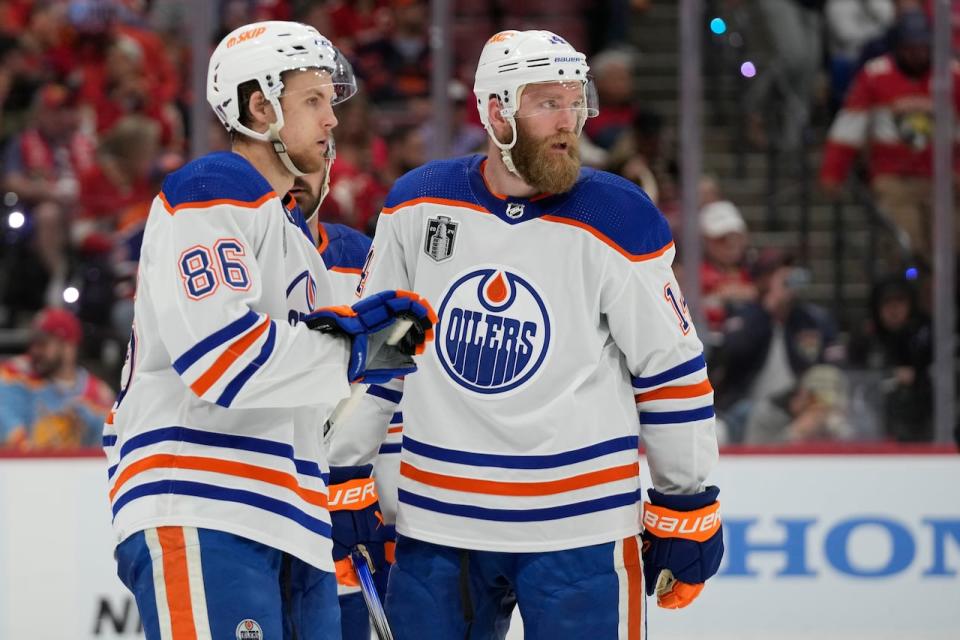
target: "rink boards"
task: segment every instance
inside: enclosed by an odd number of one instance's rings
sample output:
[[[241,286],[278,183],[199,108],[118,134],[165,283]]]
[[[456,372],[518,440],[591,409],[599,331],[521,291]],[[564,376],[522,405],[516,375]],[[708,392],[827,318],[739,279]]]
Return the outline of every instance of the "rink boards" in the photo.
[[[739,639],[762,638],[909,638],[924,639],[956,638],[960,624],[960,482],[960,456],[944,452],[920,455],[861,454],[857,455],[725,455],[711,480],[720,486],[726,549],[723,567],[691,609],[664,612],[651,606],[650,637],[672,640],[700,637]],[[19,459],[0,458],[0,636],[43,640],[141,637],[133,601],[116,577],[112,553],[114,543],[106,500],[106,464],[100,456]],[[509,638],[523,637],[516,628]]]

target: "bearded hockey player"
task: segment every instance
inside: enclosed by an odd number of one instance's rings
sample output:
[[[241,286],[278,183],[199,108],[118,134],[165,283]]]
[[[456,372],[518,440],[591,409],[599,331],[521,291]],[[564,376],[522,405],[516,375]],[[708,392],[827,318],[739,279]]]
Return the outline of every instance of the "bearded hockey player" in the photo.
[[[580,168],[578,139],[586,118],[597,115],[596,96],[585,57],[557,35],[544,31],[505,31],[492,36],[481,54],[474,87],[479,113],[490,138],[487,154],[429,163],[399,179],[387,197],[362,280],[366,290],[414,287],[436,303],[439,319],[433,343],[417,374],[403,381],[397,556],[388,587],[387,612],[396,636],[401,639],[504,638],[514,604],[519,606],[526,639],[641,638],[645,632],[644,595],[657,589],[659,606],[674,608],[689,605],[717,569],[723,550],[716,488],[705,481],[717,458],[712,395],[702,348],[671,267],[675,249],[667,223],[648,196],[632,183],[608,173]],[[639,485],[639,447],[643,441],[654,485],[644,506]]]
[[[384,291],[350,307],[323,307],[334,302],[330,280],[289,191],[296,176],[321,170],[328,161],[328,146],[336,120],[332,107],[357,91],[352,71],[338,50],[312,27],[291,22],[265,22],[244,26],[227,35],[211,55],[206,98],[233,137],[233,152],[209,154],[168,176],[149,213],[139,268],[134,324],[121,391],[105,426],[103,440],[109,463],[109,496],[119,545],[116,553],[120,578],[135,595],[147,639],[228,638],[338,639],[340,634],[327,495],[328,469],[321,437],[323,418],[348,394],[350,381],[383,381],[414,371],[414,365],[393,366],[430,337],[428,305],[411,292]],[[399,315],[414,317],[414,325],[397,347],[384,347],[376,357],[366,358],[367,337],[388,330]]]

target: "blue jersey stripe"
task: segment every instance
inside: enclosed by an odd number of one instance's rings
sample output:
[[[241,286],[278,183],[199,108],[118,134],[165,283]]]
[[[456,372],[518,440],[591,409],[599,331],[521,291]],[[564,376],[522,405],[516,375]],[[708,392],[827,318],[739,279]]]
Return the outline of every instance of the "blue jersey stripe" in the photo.
[[[237,449],[286,458],[294,462],[298,473],[326,480],[326,474],[322,473],[318,463],[294,458],[294,450],[292,446],[282,443],[264,439],[230,434],[215,433],[192,429],[186,427],[174,426],[154,430],[140,434],[125,442],[121,449],[121,459],[136,449],[167,441],[175,442],[179,441],[211,446]]]
[[[640,389],[658,386],[706,368],[706,363],[702,353],[692,359],[656,375],[648,377],[632,377],[632,383],[634,387]]]
[[[329,538],[331,537],[331,525],[285,502],[250,491],[220,487],[198,482],[174,480],[162,480],[137,486],[124,493],[113,503],[112,510],[114,517],[127,504],[133,500],[146,496],[162,494],[179,494],[243,504],[267,511],[290,519],[316,534]]]
[[[545,469],[568,465],[626,450],[637,450],[639,445],[639,436],[624,436],[578,449],[555,454],[533,455],[509,455],[476,453],[444,448],[419,442],[404,435],[403,448],[415,454],[441,461],[474,466],[520,469]]]
[[[267,337],[257,357],[240,372],[226,387],[215,403],[224,407],[229,407],[236,396],[249,379],[263,366],[272,353],[275,345],[276,333],[276,324],[271,320]]]
[[[290,296],[291,292],[298,283],[303,279],[309,277],[309,272],[305,270],[298,275],[291,283],[288,287],[286,291],[287,298]]]
[[[715,416],[713,404],[707,406],[688,410],[658,412],[652,411],[638,413],[642,424],[671,424],[698,421],[714,417]]]
[[[112,479],[119,465],[117,464],[108,468],[107,472],[108,474],[108,481]]]
[[[117,435],[106,435],[102,437],[102,447],[110,447],[115,445],[117,440]]]
[[[497,509],[445,502],[415,494],[399,488],[398,493],[399,502],[427,510],[457,516],[485,520],[508,522],[533,522],[553,520],[587,514],[636,504],[641,496],[639,490],[555,507],[528,509]]]
[[[396,412],[391,416],[390,424],[402,424],[403,420],[402,412]]]
[[[248,313],[200,341],[174,361],[173,368],[181,375],[201,358],[214,349],[251,328],[261,317],[253,311],[248,311]]]
[[[401,391],[395,391],[379,385],[371,385],[366,392],[369,394],[384,399],[397,404],[401,401],[403,394]]]
[[[400,453],[402,444],[398,443],[391,444],[382,444],[378,452],[380,454],[396,454]]]

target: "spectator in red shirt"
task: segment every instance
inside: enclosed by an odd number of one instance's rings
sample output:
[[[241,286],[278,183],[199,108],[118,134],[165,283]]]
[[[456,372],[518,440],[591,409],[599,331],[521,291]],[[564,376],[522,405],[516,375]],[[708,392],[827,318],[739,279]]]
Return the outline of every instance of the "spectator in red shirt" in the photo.
[[[152,86],[146,71],[146,57],[140,44],[132,38],[122,35],[115,38],[109,48],[101,74],[88,78],[83,89],[83,100],[94,110],[97,132],[102,133],[110,129],[123,117],[138,114],[149,118],[161,126],[161,143],[165,149],[178,150],[182,145],[182,128],[179,114],[171,103],[165,102],[152,93]]]
[[[933,110],[931,78],[930,29],[925,12],[918,10],[904,13],[895,27],[895,47],[892,53],[872,60],[859,72],[843,106],[831,128],[825,149],[820,178],[824,188],[832,197],[839,194],[857,156],[864,146],[869,146],[868,165],[872,189],[878,205],[909,235],[913,252],[924,259],[931,254]],[[954,109],[960,112],[960,63],[953,62]],[[960,220],[957,226],[957,246],[960,247]],[[960,164],[954,162],[955,170],[960,170]]]
[[[704,242],[704,259],[700,273],[703,309],[711,331],[720,332],[729,311],[736,306],[757,300],[757,289],[750,275],[743,265],[745,255],[748,245],[747,226],[736,206],[728,201],[717,201],[705,205],[700,212],[700,227]]]
[[[80,208],[74,224],[74,239],[84,253],[103,253],[113,246],[112,234],[117,231],[120,218],[124,211],[139,203],[153,200],[154,190],[149,179],[157,156],[159,132],[158,127],[153,121],[139,116],[129,116],[118,122],[103,138],[98,149],[98,164],[81,176]]]

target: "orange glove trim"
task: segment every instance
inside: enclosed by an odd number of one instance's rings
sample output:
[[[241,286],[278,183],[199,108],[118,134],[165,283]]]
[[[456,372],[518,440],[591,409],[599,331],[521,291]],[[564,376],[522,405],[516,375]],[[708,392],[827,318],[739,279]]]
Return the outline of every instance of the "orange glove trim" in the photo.
[[[350,558],[347,557],[340,560],[335,561],[335,571],[337,583],[342,586],[351,587],[360,587],[360,582]]]
[[[657,596],[658,606],[662,608],[673,609],[678,609],[686,607],[696,599],[704,587],[704,583],[692,584],[674,580],[668,590],[662,593],[658,589]]]
[[[708,540],[720,529],[721,521],[719,510],[719,501],[695,511],[676,511],[647,502],[644,505],[643,521],[644,529],[657,537],[666,538],[681,538],[701,542]]]
[[[368,507],[377,502],[378,498],[373,478],[361,478],[330,486],[329,490],[328,511],[350,510],[357,511]]]

